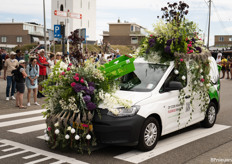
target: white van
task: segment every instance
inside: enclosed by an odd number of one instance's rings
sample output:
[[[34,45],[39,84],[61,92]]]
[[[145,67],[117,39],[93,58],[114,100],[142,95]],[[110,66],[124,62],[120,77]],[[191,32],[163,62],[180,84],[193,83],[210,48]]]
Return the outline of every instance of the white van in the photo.
[[[206,112],[202,112],[198,105],[200,100],[194,98],[193,106],[190,105],[191,93],[188,94],[188,85],[183,86],[181,82],[175,79],[176,74],[174,72],[174,62],[170,62],[168,65],[149,63],[140,58],[134,61],[135,71],[123,77],[121,86],[121,90],[117,92],[117,96],[133,101],[133,106],[129,109],[119,108],[119,114],[116,116],[107,110],[101,110],[101,118],[96,115],[93,121],[95,134],[99,142],[106,144],[118,144],[137,145],[140,150],[145,151],[151,150],[155,147],[160,136],[162,136],[199,122],[206,128],[212,127],[215,123],[217,114],[220,108],[219,100],[220,94],[220,80],[217,65],[213,57],[209,57],[210,61],[210,67],[211,85],[209,92],[210,103]],[[181,117],[178,118],[181,107],[178,96],[180,91],[182,88],[186,91],[185,102],[181,111]],[[194,112],[192,113],[191,120],[189,120],[191,110],[194,105]],[[188,81],[188,76],[186,76]]]

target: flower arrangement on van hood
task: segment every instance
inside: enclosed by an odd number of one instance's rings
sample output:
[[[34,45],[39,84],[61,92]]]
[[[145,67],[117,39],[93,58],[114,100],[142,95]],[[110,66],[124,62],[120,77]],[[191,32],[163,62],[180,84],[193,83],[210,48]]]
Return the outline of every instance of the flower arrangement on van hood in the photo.
[[[59,62],[54,66],[52,75],[43,83],[44,89],[43,93],[45,94],[47,98],[44,107],[48,110],[42,114],[47,117],[46,121],[47,127],[45,131],[45,139],[50,147],[54,149],[58,147],[63,149],[68,147],[76,150],[82,153],[84,150],[88,150],[90,154],[90,147],[96,145],[96,139],[94,135],[93,126],[92,121],[94,114],[100,114],[98,107],[99,104],[102,103],[109,106],[108,110],[115,114],[115,110],[112,106],[120,104],[120,105],[128,108],[132,105],[130,101],[120,99],[113,94],[118,88],[118,84],[116,80],[110,80],[98,69],[100,65],[88,61],[81,67],[76,67],[71,63],[65,66]]]
[[[193,102],[195,93],[198,92],[200,93],[200,97],[204,97],[204,102],[202,102],[200,106],[201,110],[205,112],[207,109],[209,101],[208,94],[208,90],[211,85],[210,80],[209,72],[210,70],[208,57],[211,56],[210,52],[203,46],[203,42],[200,37],[199,30],[194,22],[188,21],[185,17],[188,13],[189,5],[182,1],[179,1],[179,3],[167,3],[167,7],[160,8],[163,13],[162,18],[158,23],[154,25],[154,31],[149,34],[142,42],[139,49],[138,56],[143,57],[147,60],[151,62],[164,63],[169,63],[170,61],[174,61],[175,67],[174,73],[178,76],[184,87],[187,83],[187,77],[190,82],[188,85],[191,85],[191,100],[192,110],[190,113],[190,118],[187,124],[191,121],[194,110],[192,102]],[[181,105],[183,106],[185,102],[185,89],[183,88],[180,92],[179,100]],[[181,110],[179,110],[179,117],[180,119]]]

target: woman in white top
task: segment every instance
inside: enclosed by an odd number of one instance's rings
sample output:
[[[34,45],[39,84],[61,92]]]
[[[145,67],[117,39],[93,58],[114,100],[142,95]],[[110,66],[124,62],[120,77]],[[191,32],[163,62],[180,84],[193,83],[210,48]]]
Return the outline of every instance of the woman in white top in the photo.
[[[52,69],[56,63],[56,62],[54,54],[50,54],[50,59],[48,60],[49,66],[47,68],[47,75],[49,75],[52,71]]]

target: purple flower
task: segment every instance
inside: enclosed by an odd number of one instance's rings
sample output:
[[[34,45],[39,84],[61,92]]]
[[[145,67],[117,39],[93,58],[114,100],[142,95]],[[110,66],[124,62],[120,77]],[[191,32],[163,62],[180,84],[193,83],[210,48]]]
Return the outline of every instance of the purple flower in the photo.
[[[170,46],[166,46],[165,49],[166,54],[167,53],[171,53],[171,51]]]
[[[154,40],[153,38],[149,40],[149,46],[152,47],[155,45],[155,38]]]
[[[172,44],[173,39],[171,39],[167,41],[166,45],[169,46]]]
[[[89,111],[91,111],[95,109],[96,109],[96,105],[94,103],[90,102],[89,103],[88,102],[86,106]]]
[[[91,97],[88,95],[84,96],[83,98],[85,102],[85,103],[89,103],[91,101]]]
[[[194,48],[198,51],[199,51],[200,54],[202,52],[202,49],[199,47]]]
[[[85,89],[86,87],[81,85],[81,84],[78,83],[72,88],[76,91],[74,92],[78,92],[85,91]]]
[[[89,90],[86,86],[85,93],[89,95],[95,94],[94,93],[95,88],[93,86],[89,86]]]
[[[194,44],[196,42],[195,39],[195,38],[193,38],[191,39]]]
[[[95,87],[95,86],[94,82],[88,82],[88,86],[91,87],[89,86]]]

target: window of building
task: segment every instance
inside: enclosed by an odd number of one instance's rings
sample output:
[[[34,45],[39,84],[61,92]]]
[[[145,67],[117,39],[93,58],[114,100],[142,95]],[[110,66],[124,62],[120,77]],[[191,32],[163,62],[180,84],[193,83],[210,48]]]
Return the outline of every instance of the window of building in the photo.
[[[229,37],[229,41],[231,42],[232,41],[232,37]]]
[[[138,38],[136,37],[131,37],[131,44],[138,44]]]
[[[7,37],[1,37],[1,41],[2,43],[6,43],[7,41]]]
[[[135,26],[131,25],[131,31],[134,31],[134,27]]]
[[[60,11],[64,11],[63,4],[61,4],[60,7]]]
[[[22,42],[22,37],[17,37],[17,42],[20,43]]]
[[[90,0],[88,3],[88,9],[90,9]]]
[[[219,37],[219,41],[223,42],[224,41],[224,37]]]

